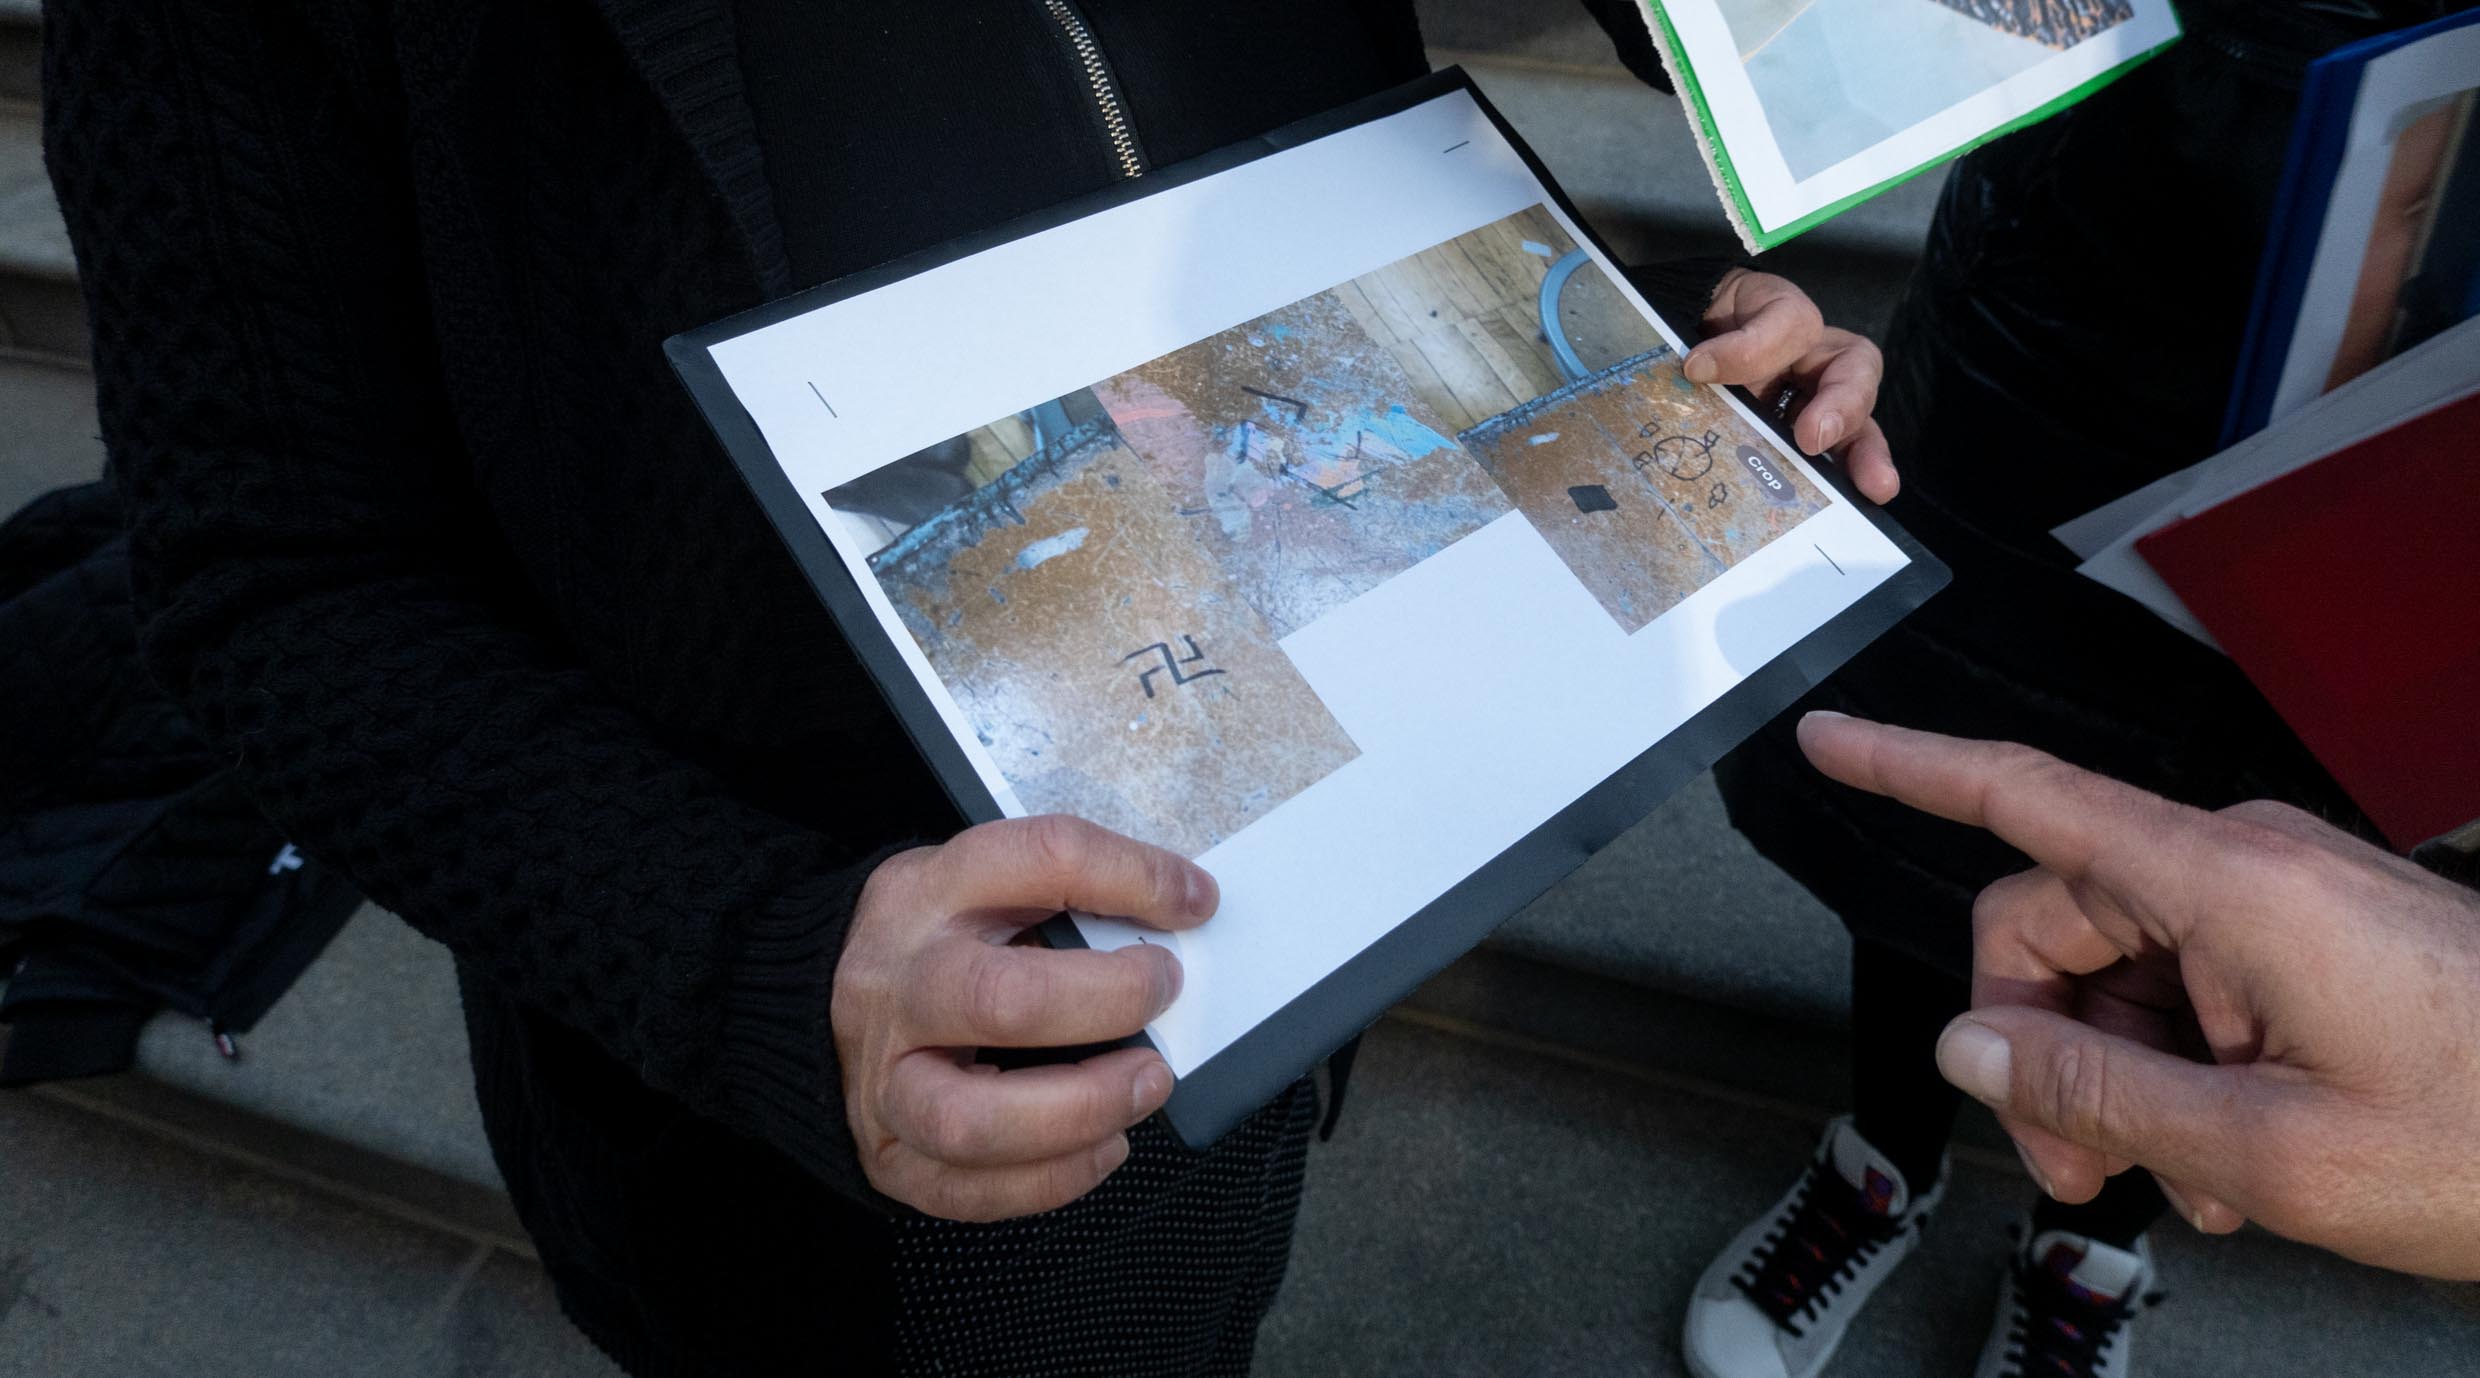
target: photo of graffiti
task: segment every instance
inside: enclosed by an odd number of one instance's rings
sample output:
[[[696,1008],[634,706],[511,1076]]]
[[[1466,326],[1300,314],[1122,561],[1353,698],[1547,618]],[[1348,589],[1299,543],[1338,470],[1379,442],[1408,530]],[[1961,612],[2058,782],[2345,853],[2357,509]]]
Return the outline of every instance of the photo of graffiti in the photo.
[[[1826,506],[1826,496],[1792,468],[1716,393],[1687,381],[1672,350],[1657,348],[1550,393],[1464,433],[1465,445],[1623,630],[1632,633]]]
[[[1417,564],[1510,510],[1507,499],[1448,436],[1448,423],[1417,393],[1404,371],[1331,292],[1305,299],[1101,383],[1094,390],[1128,444],[1140,454],[1198,540],[1279,639]]]
[[[998,768],[1030,811],[1069,813],[1195,856],[1358,757],[1358,749],[1282,649],[1283,638],[1519,510],[1624,630],[1632,632],[1825,504],[1713,395],[1686,383],[1657,333],[1545,209],[1537,206],[896,462],[825,494],[831,508]]]
[[[1338,291],[1370,334],[1386,344],[1425,402],[1457,428],[1458,444],[1522,512],[1625,631],[1633,632],[1826,505],[1823,493],[1778,460],[1769,445],[1715,394],[1686,381],[1665,342],[1544,208],[1536,207],[1364,276]]]
[[[1030,811],[1071,813],[1186,855],[1197,855],[1359,754],[1230,579],[1196,539],[1193,527],[1088,393],[1043,407],[1024,427],[1027,457],[928,514],[870,559],[882,587],[1003,775]],[[947,462],[969,477],[973,442],[948,447]],[[829,498],[870,512],[874,495],[836,490]],[[902,522],[908,510],[879,497],[875,517]],[[983,434],[984,451],[1005,446],[998,434]]]

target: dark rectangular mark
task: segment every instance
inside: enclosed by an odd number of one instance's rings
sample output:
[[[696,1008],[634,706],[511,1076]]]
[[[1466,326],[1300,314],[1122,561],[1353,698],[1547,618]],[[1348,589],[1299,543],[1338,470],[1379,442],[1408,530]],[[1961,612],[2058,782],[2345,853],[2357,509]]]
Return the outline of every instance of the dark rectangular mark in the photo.
[[[1843,575],[1847,573],[1832,556],[1823,550],[1822,546],[1811,543],[1822,557],[1826,558],[1829,564],[1834,567],[1839,575]]]
[[[823,396],[813,381],[807,384],[813,394],[830,413],[831,418],[840,419],[831,404]]]
[[[1443,153],[1451,153],[1470,144],[1471,140],[1465,140],[1444,150]]]

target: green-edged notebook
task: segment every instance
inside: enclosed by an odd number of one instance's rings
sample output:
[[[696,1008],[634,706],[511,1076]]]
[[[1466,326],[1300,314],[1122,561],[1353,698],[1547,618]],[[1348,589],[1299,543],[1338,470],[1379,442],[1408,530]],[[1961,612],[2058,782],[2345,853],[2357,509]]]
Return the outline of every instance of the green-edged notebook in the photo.
[[[1930,168],[2087,97],[2178,39],[2181,30],[2170,0],[1639,0],[1673,85],[1693,106],[1699,146],[1737,235],[1751,252],[1770,248]]]

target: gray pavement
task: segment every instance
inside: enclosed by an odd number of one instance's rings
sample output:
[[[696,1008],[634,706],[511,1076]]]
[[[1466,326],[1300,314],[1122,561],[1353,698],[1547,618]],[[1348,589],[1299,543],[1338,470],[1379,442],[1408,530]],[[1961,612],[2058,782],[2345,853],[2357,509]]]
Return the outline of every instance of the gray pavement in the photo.
[[[31,356],[82,364],[87,354],[86,325],[67,234],[43,172],[37,113],[32,103],[8,95],[12,87],[25,83],[13,75],[31,55],[31,33],[0,11],[0,357]]]
[[[0,520],[13,513],[34,497],[56,487],[91,480],[103,471],[103,449],[98,438],[93,379],[85,372],[46,362],[0,357]]]
[[[1339,1137],[1315,1150],[1291,1276],[1262,1339],[1259,1371],[1271,1378],[1371,1375],[1676,1375],[1680,1299],[1709,1254],[1786,1183],[1812,1143],[1824,1113],[1681,1080],[1577,1062],[1443,1032],[1411,1017],[1386,1020],[1370,1036]],[[615,1371],[560,1319],[536,1265],[492,1241],[371,1209],[38,1095],[0,1095],[0,1375],[281,1378],[351,1374],[385,1378],[608,1378]],[[2480,1374],[2480,1290],[2384,1275],[2258,1234],[2214,1241],[2166,1230],[2159,1242],[2170,1303],[2143,1324],[2144,1373],[2192,1378]],[[2029,1185],[2007,1157],[1967,1150],[1939,1227],[1856,1329],[1831,1372],[1839,1378],[1964,1374],[1985,1325],[2009,1220],[2029,1202]]]
[[[39,1378],[305,1378],[490,1375],[562,1378],[617,1373],[560,1321],[534,1264],[489,1243],[414,1224],[140,1132],[46,1096],[0,1092],[0,1374]]]
[[[1803,1022],[1839,1026],[1847,1016],[1849,936],[1832,913],[1762,857],[1730,826],[1710,773],[1699,778],[1501,928],[1492,946],[1546,963],[1591,972],[1640,988]]]
[[[1711,1254],[1796,1177],[1825,1120],[1822,1111],[1763,1102],[1726,1090],[1543,1057],[1395,1020],[1381,1025],[1362,1053],[1339,1136],[1315,1152],[1291,1278],[1261,1340],[1259,1372],[1270,1378],[1340,1373],[1457,1375],[1684,1375],[1675,1343],[1685,1295]],[[2211,1241],[2174,1228],[2157,1239],[2169,1303],[2142,1323],[2139,1373],[2177,1378],[2367,1378],[2480,1374],[2480,1290],[2379,1274],[2258,1233]],[[1941,1378],[1968,1374],[1990,1319],[2010,1221],[2030,1205],[2032,1188],[2009,1154],[1965,1151],[1944,1210],[1923,1248],[1888,1285],[1828,1371],[1831,1378]]]

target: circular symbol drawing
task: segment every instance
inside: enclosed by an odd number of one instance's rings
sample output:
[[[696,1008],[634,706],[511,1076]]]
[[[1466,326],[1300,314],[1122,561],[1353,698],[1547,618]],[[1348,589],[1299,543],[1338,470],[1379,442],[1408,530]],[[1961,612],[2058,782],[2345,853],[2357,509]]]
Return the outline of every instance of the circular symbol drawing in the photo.
[[[1711,443],[1683,435],[1674,435],[1655,442],[1651,449],[1654,462],[1675,479],[1690,482],[1703,478],[1714,466]]]

